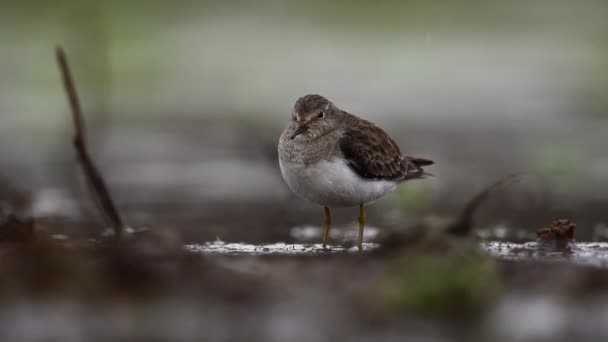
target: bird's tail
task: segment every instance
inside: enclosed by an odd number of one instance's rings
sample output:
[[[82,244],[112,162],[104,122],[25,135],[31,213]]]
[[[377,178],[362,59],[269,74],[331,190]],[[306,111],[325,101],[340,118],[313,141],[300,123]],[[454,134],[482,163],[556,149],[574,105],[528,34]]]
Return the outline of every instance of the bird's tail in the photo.
[[[425,171],[422,167],[425,166],[433,165],[434,161],[427,159],[407,156],[403,156],[403,157],[407,164],[409,169],[410,166],[413,173],[409,174],[408,172],[408,177],[405,179],[418,178],[423,178],[428,176],[433,177],[434,175]]]
[[[433,165],[434,163],[434,161],[427,159],[414,157],[404,156],[404,158],[412,163],[416,166],[419,167]]]

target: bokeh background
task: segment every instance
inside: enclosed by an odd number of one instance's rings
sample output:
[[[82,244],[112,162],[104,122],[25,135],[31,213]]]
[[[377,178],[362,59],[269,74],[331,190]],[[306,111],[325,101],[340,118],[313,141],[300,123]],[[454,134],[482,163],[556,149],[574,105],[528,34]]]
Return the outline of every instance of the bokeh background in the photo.
[[[605,146],[608,129],[608,4],[604,1],[378,1],[102,1],[49,1],[2,2],[0,16],[0,173],[5,197],[16,196],[21,200],[6,200],[5,207],[22,206],[38,217],[52,217],[73,222],[90,221],[93,232],[103,228],[82,185],[70,142],[72,131],[69,112],[53,54],[56,44],[66,47],[84,105],[93,153],[127,221],[133,226],[161,226],[181,230],[187,241],[200,242],[218,237],[227,241],[271,242],[289,240],[291,226],[321,223],[321,208],[294,197],[280,178],[275,145],[298,96],[319,92],[344,109],[384,126],[406,153],[434,159],[437,163],[430,171],[437,177],[407,184],[369,209],[369,224],[382,227],[396,226],[424,217],[452,217],[463,207],[465,201],[491,182],[515,172],[528,172],[533,176],[490,201],[480,213],[480,227],[506,226],[530,231],[562,216],[579,223],[578,237],[591,240],[608,223],[608,153]],[[356,210],[344,209],[336,212],[338,225],[356,220]],[[83,231],[63,224],[60,228],[72,234]]]
[[[185,341],[189,340],[262,341],[568,341],[608,341],[607,243],[581,241],[608,240],[608,0],[307,1],[285,0],[236,1],[82,0],[46,1],[1,1],[0,12],[0,341]],[[281,178],[275,146],[298,97],[311,93],[323,94],[340,107],[379,124],[398,142],[405,154],[435,159],[431,178],[409,182],[368,208],[368,231],[385,244],[369,253],[332,253],[309,245],[319,240],[322,208],[293,196]],[[67,51],[86,115],[90,149],[127,224],[141,231],[116,244],[99,236],[107,228],[85,187],[72,146],[72,120],[53,53],[58,44]],[[522,171],[526,176],[491,196],[478,210],[476,225],[490,255],[477,253],[477,245],[435,233],[433,229],[456,217],[470,198],[496,180]],[[563,217],[576,223],[576,240],[557,252],[535,242],[534,230]],[[334,210],[334,243],[348,248],[348,232],[356,233],[357,208]],[[226,248],[236,241],[240,256],[205,251],[206,247]],[[425,227],[425,234],[406,234],[410,227]],[[275,249],[284,254],[257,256]],[[495,242],[514,239],[528,244]]]

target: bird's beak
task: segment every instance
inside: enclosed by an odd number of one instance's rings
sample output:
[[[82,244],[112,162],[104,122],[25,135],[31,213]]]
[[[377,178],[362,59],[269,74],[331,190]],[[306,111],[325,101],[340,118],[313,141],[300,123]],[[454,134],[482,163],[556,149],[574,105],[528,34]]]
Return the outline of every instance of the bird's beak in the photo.
[[[290,138],[291,139],[293,140],[295,137],[305,132],[307,127],[301,126],[294,131]]]

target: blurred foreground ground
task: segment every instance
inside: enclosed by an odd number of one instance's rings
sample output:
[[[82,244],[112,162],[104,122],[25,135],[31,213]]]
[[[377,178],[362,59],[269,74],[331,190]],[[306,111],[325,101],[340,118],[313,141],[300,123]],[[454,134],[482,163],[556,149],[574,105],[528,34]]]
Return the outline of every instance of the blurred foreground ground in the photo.
[[[321,93],[343,108],[378,123],[389,132],[406,153],[434,158],[436,178],[403,186],[398,193],[371,206],[370,220],[381,226],[398,226],[406,220],[430,215],[451,217],[472,194],[496,179],[515,172],[529,172],[539,177],[490,204],[479,219],[482,226],[501,224],[531,230],[562,216],[578,222],[579,235],[589,240],[608,220],[608,194],[601,190],[608,185],[608,157],[605,140],[608,131],[607,66],[608,5],[602,1],[520,1],[482,4],[476,1],[457,1],[447,4],[429,4],[423,1],[365,2],[279,1],[231,4],[172,2],[125,2],[67,1],[51,5],[43,2],[7,3],[0,15],[0,74],[0,176],[5,183],[32,194],[36,216],[58,215],[90,220],[91,214],[81,205],[88,202],[74,168],[66,103],[52,55],[56,43],[67,47],[87,116],[94,154],[130,224],[170,226],[186,231],[193,243],[217,237],[233,241],[281,241],[292,225],[319,224],[318,207],[293,198],[278,174],[275,145],[297,97],[310,93]],[[345,224],[354,218],[348,210],[336,218]]]

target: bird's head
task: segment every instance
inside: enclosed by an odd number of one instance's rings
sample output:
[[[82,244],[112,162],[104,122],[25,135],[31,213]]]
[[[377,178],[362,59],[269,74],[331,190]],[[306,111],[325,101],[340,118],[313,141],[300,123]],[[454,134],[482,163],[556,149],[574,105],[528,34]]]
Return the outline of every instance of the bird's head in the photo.
[[[290,139],[295,139],[300,136],[304,136],[307,140],[311,140],[321,135],[335,127],[338,119],[340,110],[333,103],[322,96],[318,95],[306,95],[298,99],[295,104],[292,113],[292,121],[290,125],[293,127],[293,132],[291,132]]]

